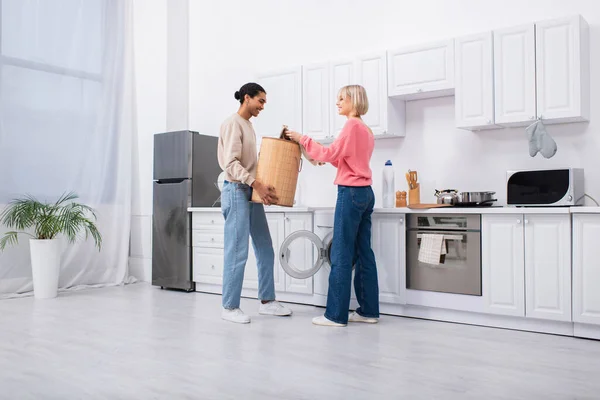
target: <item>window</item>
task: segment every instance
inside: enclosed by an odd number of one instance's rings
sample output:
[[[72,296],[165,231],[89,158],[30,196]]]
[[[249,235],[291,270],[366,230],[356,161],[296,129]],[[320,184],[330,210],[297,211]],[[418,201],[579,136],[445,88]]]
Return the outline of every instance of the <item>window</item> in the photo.
[[[0,204],[26,193],[45,199],[53,199],[65,191],[74,190],[84,197],[99,178],[106,180],[106,174],[117,171],[103,169],[114,152],[114,135],[106,135],[109,123],[115,119],[106,113],[105,73],[104,69],[106,8],[105,0],[0,0],[1,23],[0,42]]]

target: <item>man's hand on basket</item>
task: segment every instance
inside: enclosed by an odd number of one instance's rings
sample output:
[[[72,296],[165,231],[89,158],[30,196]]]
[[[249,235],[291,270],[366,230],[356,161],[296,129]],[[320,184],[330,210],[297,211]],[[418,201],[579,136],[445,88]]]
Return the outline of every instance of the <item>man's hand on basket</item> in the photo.
[[[267,205],[276,204],[278,200],[278,198],[275,193],[275,187],[269,186],[263,184],[256,179],[252,185],[253,190],[255,190],[263,202],[263,204]]]

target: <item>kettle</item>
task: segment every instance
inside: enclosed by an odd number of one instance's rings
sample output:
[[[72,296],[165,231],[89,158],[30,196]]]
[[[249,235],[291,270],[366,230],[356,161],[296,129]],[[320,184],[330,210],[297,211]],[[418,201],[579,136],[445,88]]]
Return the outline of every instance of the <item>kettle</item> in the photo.
[[[437,198],[437,203],[440,204],[447,204],[454,205],[459,202],[459,198],[458,191],[453,189],[448,189],[440,191],[436,189],[435,191],[435,195]]]

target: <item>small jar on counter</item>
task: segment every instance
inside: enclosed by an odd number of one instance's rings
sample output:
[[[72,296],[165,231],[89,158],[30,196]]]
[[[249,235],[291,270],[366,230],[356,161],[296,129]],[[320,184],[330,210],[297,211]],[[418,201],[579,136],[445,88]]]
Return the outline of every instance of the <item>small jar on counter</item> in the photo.
[[[397,191],[396,194],[396,207],[398,208],[403,207],[407,207],[407,192],[405,191]]]

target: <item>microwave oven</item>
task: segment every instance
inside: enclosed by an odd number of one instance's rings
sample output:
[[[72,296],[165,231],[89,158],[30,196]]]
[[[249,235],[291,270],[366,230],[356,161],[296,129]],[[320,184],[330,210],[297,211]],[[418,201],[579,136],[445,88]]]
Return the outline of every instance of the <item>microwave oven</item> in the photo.
[[[583,169],[579,168],[565,168],[563,169],[527,170],[507,171],[507,205],[512,206],[536,206],[540,207],[553,206],[570,206],[583,205],[584,201],[584,184]]]

